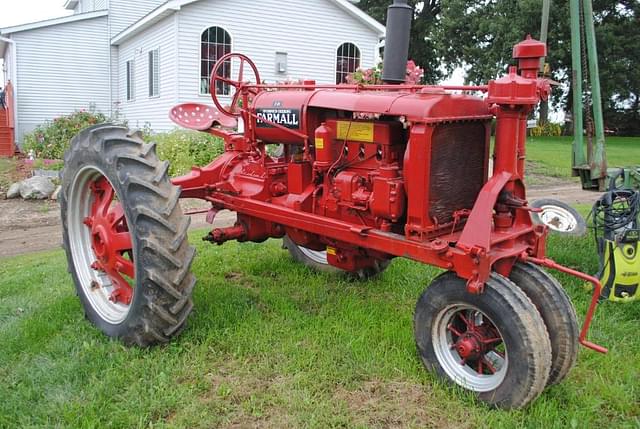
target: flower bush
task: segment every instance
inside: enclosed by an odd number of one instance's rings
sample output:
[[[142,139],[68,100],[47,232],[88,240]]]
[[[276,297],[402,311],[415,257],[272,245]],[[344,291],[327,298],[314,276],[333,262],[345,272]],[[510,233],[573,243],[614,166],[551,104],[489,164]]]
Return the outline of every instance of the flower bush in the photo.
[[[80,110],[68,115],[58,117],[39,126],[34,130],[24,136],[24,149],[28,154],[31,150],[36,158],[51,159],[62,159],[64,153],[67,149],[72,138],[84,128],[97,124],[107,122],[107,117],[100,113],[95,113],[84,110]]]
[[[562,125],[557,123],[548,122],[542,125],[538,125],[530,130],[530,135],[533,137],[553,137],[562,135]]]
[[[192,166],[203,166],[209,163],[215,158],[224,152],[224,145],[222,140],[206,133],[180,129],[176,129],[170,132],[147,135],[146,140],[157,144],[157,153],[160,159],[169,161],[170,165],[169,170],[169,175],[174,176],[184,174],[188,172]]]
[[[353,73],[348,75],[346,79],[348,84],[378,85],[384,83],[382,79],[383,68],[383,64],[379,63],[375,68],[367,69],[358,69]],[[407,63],[407,67],[405,80],[405,84],[413,85],[420,84],[424,76],[424,70],[415,64],[414,60],[409,60]]]

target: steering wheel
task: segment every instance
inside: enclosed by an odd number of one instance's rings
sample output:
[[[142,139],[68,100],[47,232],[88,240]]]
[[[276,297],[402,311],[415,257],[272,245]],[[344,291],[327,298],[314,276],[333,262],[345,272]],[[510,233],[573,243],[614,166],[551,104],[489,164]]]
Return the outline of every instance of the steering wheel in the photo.
[[[229,53],[219,58],[215,65],[210,77],[210,91],[214,104],[223,114],[233,117],[239,117],[242,112],[236,112],[241,95],[257,95],[258,90],[245,87],[251,81],[244,81],[244,64],[248,64],[255,78],[255,85],[261,84],[260,76],[257,68],[253,61],[243,54],[235,53]],[[225,108],[220,102],[216,89],[219,82],[232,86],[236,90],[229,108]],[[236,80],[226,77],[221,74],[225,65],[230,67],[234,59],[239,60],[238,75]]]

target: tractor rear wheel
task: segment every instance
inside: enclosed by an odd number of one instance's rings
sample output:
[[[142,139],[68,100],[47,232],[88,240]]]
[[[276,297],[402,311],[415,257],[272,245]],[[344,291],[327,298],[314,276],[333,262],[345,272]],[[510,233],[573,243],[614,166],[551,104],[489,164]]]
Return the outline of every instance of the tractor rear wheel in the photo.
[[[443,379],[457,384],[475,393],[479,399],[492,406],[508,409],[524,407],[539,395],[545,387],[551,366],[551,347],[549,337],[541,316],[529,298],[514,284],[504,277],[494,273],[486,283],[483,294],[473,295],[466,291],[466,281],[449,271],[437,277],[418,300],[414,317],[415,339],[420,356],[427,369],[435,371]]]
[[[519,286],[532,301],[542,316],[548,331],[551,343],[552,353],[552,365],[547,385],[552,385],[561,382],[567,375],[576,362],[579,345],[578,341],[579,331],[575,310],[568,296],[558,281],[539,266],[529,263],[516,263],[513,268],[510,275],[510,279]]]
[[[155,152],[155,145],[144,143],[138,134],[131,134],[127,129],[111,125],[100,125],[85,130],[73,139],[66,155],[60,200],[64,243],[70,272],[87,318],[108,336],[120,338],[128,345],[148,346],[167,341],[182,330],[193,306],[191,296],[195,280],[189,269],[196,250],[186,242],[189,219],[183,215],[178,204],[180,190],[171,184],[167,175],[168,162],[160,162]]]
[[[331,265],[328,263],[326,250],[313,250],[297,244],[286,235],[283,239],[283,245],[289,252],[293,259],[316,271],[332,273],[345,273],[357,279],[364,280],[376,276],[385,270],[390,264],[390,260],[375,260],[369,267],[363,268],[354,272],[347,272]]]

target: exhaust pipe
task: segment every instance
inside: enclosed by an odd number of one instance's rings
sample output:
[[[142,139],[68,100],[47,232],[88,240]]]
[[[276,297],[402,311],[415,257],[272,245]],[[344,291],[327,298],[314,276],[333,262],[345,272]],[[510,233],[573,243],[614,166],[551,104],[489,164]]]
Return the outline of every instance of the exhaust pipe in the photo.
[[[401,84],[405,82],[406,74],[406,66],[408,59],[410,32],[413,16],[413,8],[407,4],[409,0],[395,0],[393,4],[388,7],[386,27],[386,36],[384,54],[383,74],[382,79],[385,83],[392,84]]]

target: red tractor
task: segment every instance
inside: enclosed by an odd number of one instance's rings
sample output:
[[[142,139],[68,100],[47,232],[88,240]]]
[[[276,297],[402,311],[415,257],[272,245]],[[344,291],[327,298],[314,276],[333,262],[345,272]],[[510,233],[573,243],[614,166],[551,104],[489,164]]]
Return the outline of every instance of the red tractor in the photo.
[[[218,244],[231,240],[260,242],[281,237],[294,258],[312,267],[339,269],[362,279],[382,272],[394,257],[405,257],[444,269],[419,298],[414,315],[415,340],[424,365],[446,379],[476,393],[481,400],[501,408],[521,408],[537,397],[547,385],[561,382],[575,363],[579,343],[603,353],[607,350],[585,340],[600,291],[598,280],[554,263],[545,256],[546,228],[532,224],[524,183],[526,124],[530,111],[549,94],[549,82],[538,77],[539,60],[546,55],[546,45],[530,38],[516,45],[513,52],[519,66],[510,67],[508,75],[483,86],[444,87],[404,85],[411,9],[405,1],[396,1],[389,9],[383,86],[319,85],[311,81],[296,85],[265,85],[251,59],[237,53],[221,57],[211,75],[212,98],[219,111],[202,104],[182,104],[172,109],[169,116],[180,125],[223,138],[226,152],[206,167],[193,169],[188,175],[170,180],[167,174],[168,163],[159,161],[153,144],[145,144],[139,135],[114,125],[100,125],[84,130],[75,138],[66,156],[61,201],[65,245],[70,269],[88,318],[108,336],[121,338],[125,343],[146,346],[165,342],[182,330],[193,307],[191,296],[196,281],[189,269],[196,250],[187,243],[188,220],[178,204],[179,198],[199,198],[210,203],[209,222],[223,209],[237,212],[237,222],[231,227],[213,229],[205,239]],[[593,283],[594,294],[581,331],[578,327],[575,310],[560,284],[540,266],[560,270]],[[241,119],[245,130],[241,133],[219,127],[221,113]],[[236,89],[230,108],[222,106],[214,89],[226,85]],[[496,119],[495,148],[490,155],[491,122]],[[224,76],[220,70],[231,65],[238,77],[234,80]],[[489,168],[489,156],[493,156],[493,172]],[[266,148],[280,147],[280,154]]]

